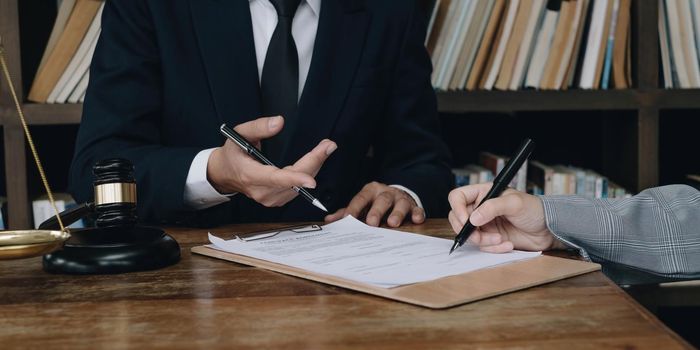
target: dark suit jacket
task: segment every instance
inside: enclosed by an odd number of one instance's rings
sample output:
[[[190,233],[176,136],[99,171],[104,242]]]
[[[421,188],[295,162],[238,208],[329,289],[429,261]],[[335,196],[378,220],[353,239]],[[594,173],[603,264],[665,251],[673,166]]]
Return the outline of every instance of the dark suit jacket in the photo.
[[[213,225],[228,222],[319,220],[324,214],[299,197],[282,208],[264,208],[242,195],[235,196],[231,202],[199,212],[189,210],[182,199],[186,179],[193,157],[203,149],[220,146],[224,140],[217,130],[221,122],[236,125],[261,116],[258,75],[248,0],[111,0],[105,4],[101,36],[91,65],[90,80],[70,176],[72,193],[79,202],[92,197],[92,166],[96,161],[111,157],[122,157],[132,160],[136,169],[140,218],[149,221],[184,221],[190,225],[198,221]],[[280,166],[293,163],[325,137],[336,141],[339,148],[325,164],[317,177],[318,188],[314,192],[331,211],[345,206],[365,182],[373,180],[388,184],[400,184],[416,192],[430,216],[445,215],[447,208],[447,195],[453,184],[446,147],[440,138],[435,94],[430,84],[431,62],[423,44],[425,33],[425,17],[414,1],[366,0],[323,0],[310,71],[299,104],[300,123]]]

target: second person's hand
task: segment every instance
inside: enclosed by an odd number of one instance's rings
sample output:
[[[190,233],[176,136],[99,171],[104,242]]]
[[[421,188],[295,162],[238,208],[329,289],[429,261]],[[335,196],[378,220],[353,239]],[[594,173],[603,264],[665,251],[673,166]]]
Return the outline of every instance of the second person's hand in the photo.
[[[477,209],[475,209],[491,188],[491,183],[460,187],[454,190],[449,195],[449,201],[452,208],[448,217],[453,230],[458,233],[469,219],[477,228],[469,238],[469,242],[478,246],[485,252],[502,253],[517,249],[535,251],[567,248],[549,230],[546,225],[543,205],[541,200],[535,196],[509,189],[503,192],[499,197],[488,200]]]

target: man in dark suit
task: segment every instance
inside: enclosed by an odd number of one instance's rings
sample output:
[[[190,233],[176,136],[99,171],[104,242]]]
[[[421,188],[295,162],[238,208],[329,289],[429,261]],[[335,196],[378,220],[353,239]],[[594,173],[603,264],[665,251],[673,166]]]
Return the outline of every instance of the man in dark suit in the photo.
[[[92,197],[91,166],[98,160],[119,156],[134,162],[139,193],[139,216],[148,221],[217,224],[232,222],[318,220],[325,214],[296,195],[291,186],[308,187],[334,213],[324,218],[330,222],[346,215],[365,216],[368,223],[377,226],[385,217],[389,225],[398,226],[406,219],[419,223],[428,215],[445,215],[447,194],[454,184],[448,167],[449,155],[439,136],[435,96],[430,84],[431,62],[424,48],[425,16],[414,1],[352,0],[110,0],[104,8],[101,36],[92,62],[88,91],[71,172],[71,191],[80,202]],[[236,127],[237,131],[263,149],[281,169],[260,165],[217,132],[222,122]]]

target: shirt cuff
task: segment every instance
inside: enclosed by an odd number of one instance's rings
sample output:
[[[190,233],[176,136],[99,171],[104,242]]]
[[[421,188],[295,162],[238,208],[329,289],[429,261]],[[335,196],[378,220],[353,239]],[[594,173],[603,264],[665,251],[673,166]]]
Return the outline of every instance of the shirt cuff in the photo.
[[[577,250],[582,257],[588,261],[592,261],[591,257],[585,248],[575,242],[575,238],[576,232],[585,231],[590,231],[590,227],[579,227],[584,220],[580,218],[594,218],[593,213],[587,212],[587,208],[580,206],[576,206],[576,198],[571,196],[538,196],[542,202],[544,210],[546,226],[556,239],[572,249]]]
[[[390,187],[396,188],[403,191],[409,195],[421,209],[424,209],[421,201],[417,194],[409,189],[403,186],[399,185],[390,185]]]
[[[231,196],[236,194],[225,195],[218,192],[209,182],[207,178],[207,168],[209,157],[215,148],[201,150],[194,158],[191,164],[186,180],[184,195],[185,204],[189,207],[196,210],[200,210],[212,207],[229,201]]]

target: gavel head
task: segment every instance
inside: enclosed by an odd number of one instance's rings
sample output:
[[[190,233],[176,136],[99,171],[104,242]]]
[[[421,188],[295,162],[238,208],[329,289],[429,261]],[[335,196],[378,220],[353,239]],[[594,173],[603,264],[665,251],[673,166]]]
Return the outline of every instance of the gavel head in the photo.
[[[94,187],[94,195],[95,211],[97,212],[96,227],[132,227],[137,223],[136,205],[137,201],[136,194],[136,184],[134,176],[134,168],[129,160],[118,158],[114,158],[97,162],[92,169],[95,176]]]

